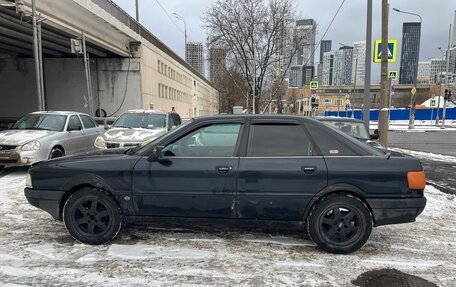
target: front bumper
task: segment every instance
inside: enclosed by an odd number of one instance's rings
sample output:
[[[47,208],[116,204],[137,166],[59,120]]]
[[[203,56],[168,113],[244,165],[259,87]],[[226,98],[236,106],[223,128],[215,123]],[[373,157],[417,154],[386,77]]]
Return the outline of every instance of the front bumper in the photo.
[[[59,191],[41,190],[30,188],[25,188],[24,191],[25,196],[30,204],[49,213],[53,218],[57,220],[61,220],[60,207],[60,203],[62,199],[65,194],[65,191]]]
[[[45,156],[41,156],[42,150],[34,151],[20,151],[15,149],[11,150],[0,151],[0,164],[8,167],[21,166],[28,166],[32,164],[46,159]]]
[[[410,222],[414,222],[417,216],[421,214],[424,209],[426,205],[426,199],[424,196],[418,198],[384,199],[366,199],[366,200],[372,211],[374,219],[374,226],[378,226],[392,224],[406,223]]]

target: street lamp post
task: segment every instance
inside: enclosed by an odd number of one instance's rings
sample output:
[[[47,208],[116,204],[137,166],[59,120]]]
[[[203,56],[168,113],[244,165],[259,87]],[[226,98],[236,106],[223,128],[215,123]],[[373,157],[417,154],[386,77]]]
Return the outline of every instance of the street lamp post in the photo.
[[[186,63],[188,61],[187,56],[187,28],[185,18],[180,15],[176,13],[173,13],[174,17],[182,21],[184,25],[184,29],[185,43],[185,59]]]
[[[417,63],[415,71],[414,87],[416,90],[417,84],[418,70],[418,66],[420,51],[420,41],[421,35],[422,17],[418,14],[400,10],[396,8],[393,8],[393,10],[399,13],[401,13],[419,17],[420,21],[419,20],[420,26],[420,36],[418,40]],[[415,113],[415,97],[412,93],[411,98],[410,116],[409,121],[409,129],[414,129],[415,125],[414,123]]]

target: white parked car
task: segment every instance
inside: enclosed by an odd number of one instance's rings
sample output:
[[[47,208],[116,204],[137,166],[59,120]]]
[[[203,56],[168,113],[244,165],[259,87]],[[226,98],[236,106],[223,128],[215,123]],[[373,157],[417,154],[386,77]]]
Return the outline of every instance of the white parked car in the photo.
[[[180,117],[177,113],[171,113],[154,110],[129,110],[121,115],[106,132],[95,140],[95,147],[99,149],[131,147],[137,146],[145,142],[148,142],[157,138],[165,134],[173,128],[180,125],[182,121]]]
[[[54,111],[52,112],[36,112],[26,115],[14,124],[10,129],[0,132],[0,169],[6,166],[26,166],[41,161],[59,157],[66,155],[85,152],[95,150],[93,143],[97,137],[104,131],[103,127],[98,126],[94,120],[89,115],[75,112],[66,112]]]

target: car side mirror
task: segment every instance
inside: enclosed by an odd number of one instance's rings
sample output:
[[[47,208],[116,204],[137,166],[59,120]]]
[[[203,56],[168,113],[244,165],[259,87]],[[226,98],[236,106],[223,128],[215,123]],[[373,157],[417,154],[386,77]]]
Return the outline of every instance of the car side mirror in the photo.
[[[69,132],[74,131],[78,131],[82,130],[82,127],[77,125],[68,125],[67,131]]]
[[[370,137],[371,140],[377,140],[379,137],[379,132],[377,128],[375,131],[374,129],[374,134],[371,134]]]
[[[9,123],[7,127],[8,129],[12,129],[12,128],[14,125],[14,123]]]
[[[104,128],[105,130],[109,130],[111,127],[111,125],[105,125]]]
[[[163,149],[166,147],[162,146],[156,146],[153,150],[151,156],[150,155],[149,160],[155,160],[160,161],[158,162],[164,161],[163,158]]]

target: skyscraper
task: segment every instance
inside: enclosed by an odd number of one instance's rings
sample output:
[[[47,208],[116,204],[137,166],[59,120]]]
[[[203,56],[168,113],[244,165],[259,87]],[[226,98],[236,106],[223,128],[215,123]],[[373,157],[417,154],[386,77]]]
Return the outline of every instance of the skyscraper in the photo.
[[[204,76],[204,65],[203,48],[203,44],[199,42],[188,42],[186,46],[186,55],[187,57],[186,62],[190,64],[194,69]]]
[[[320,54],[319,63],[322,64],[323,62],[323,55],[326,51],[327,52],[331,51],[332,41],[330,40],[322,40],[320,44]]]
[[[298,88],[299,88],[303,87],[304,77],[304,66],[300,65],[290,66],[289,77],[289,87]]]
[[[456,45],[456,11],[455,9],[454,23],[453,27],[452,40],[451,47],[455,47]]]
[[[334,55],[336,51],[334,51],[324,52],[323,57],[322,71],[321,75],[322,79],[320,85],[328,86],[333,84],[333,80],[334,60]]]
[[[430,83],[431,77],[431,62],[429,61],[425,61],[427,62],[419,62],[418,69],[418,80],[417,78],[418,83],[421,83],[426,84]]]
[[[353,54],[353,47],[344,46],[334,53],[333,76],[333,85],[348,85],[352,83],[352,76]]]
[[[319,83],[322,83],[323,63],[323,59],[324,53],[331,51],[332,40],[322,40],[320,44],[320,55],[319,62],[317,65],[317,75]]]
[[[209,75],[210,79],[209,79],[212,83],[216,82],[218,77],[223,73],[226,68],[226,57],[227,53],[225,49],[221,48],[214,47],[210,47],[209,50]]]
[[[399,77],[399,84],[413,84],[417,76],[418,60],[420,45],[421,23],[417,22],[407,22],[403,23],[402,40],[402,48],[400,68]]]
[[[353,84],[360,85],[364,85],[365,75],[365,60],[366,54],[365,56],[366,42],[364,41],[358,41],[353,43],[353,57],[352,68],[351,83]]]
[[[443,74],[445,74],[446,70],[446,60],[444,59],[431,59],[430,62],[430,83],[433,84],[439,84],[445,81],[443,80]]]
[[[316,33],[316,22],[312,19],[304,19],[296,21],[295,33],[300,36],[304,38],[304,40],[298,48],[297,53],[295,57],[294,65],[301,65],[314,66],[314,52]]]

